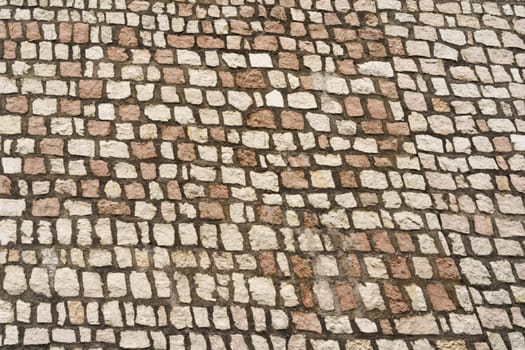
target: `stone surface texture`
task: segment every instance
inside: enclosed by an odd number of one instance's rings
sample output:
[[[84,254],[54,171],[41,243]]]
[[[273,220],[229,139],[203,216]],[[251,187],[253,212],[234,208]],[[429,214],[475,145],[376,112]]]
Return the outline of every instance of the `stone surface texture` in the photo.
[[[525,342],[525,6],[522,1],[426,0],[0,0],[0,348],[5,349],[381,350],[524,350]]]

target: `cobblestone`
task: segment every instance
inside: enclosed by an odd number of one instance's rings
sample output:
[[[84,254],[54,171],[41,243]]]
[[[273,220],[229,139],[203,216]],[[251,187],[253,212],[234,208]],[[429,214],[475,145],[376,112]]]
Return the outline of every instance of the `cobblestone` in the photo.
[[[524,57],[525,7],[519,1],[347,0],[266,0],[170,1],[0,0],[0,325],[0,348],[100,349],[183,349],[448,350],[523,349],[525,321],[524,200],[525,186]]]

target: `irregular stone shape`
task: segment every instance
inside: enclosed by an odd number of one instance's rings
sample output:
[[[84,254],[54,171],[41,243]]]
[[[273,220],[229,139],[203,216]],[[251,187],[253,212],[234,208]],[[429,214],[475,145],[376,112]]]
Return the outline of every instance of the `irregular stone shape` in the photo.
[[[23,341],[25,345],[43,345],[48,344],[50,343],[50,339],[48,329],[44,328],[27,328],[24,333],[24,336]]]
[[[217,75],[215,71],[207,70],[189,70],[190,85],[194,85],[208,87],[212,87],[216,85],[217,83]]]
[[[276,192],[278,192],[279,188],[278,181],[278,177],[276,173],[270,172],[261,172],[263,173],[255,172],[250,172],[250,177],[252,184],[255,188]]]
[[[249,114],[247,121],[247,125],[251,127],[258,128],[262,128],[275,129],[276,127],[275,120],[275,116],[271,110],[262,110]]]
[[[121,340],[119,344],[122,348],[127,349],[141,349],[150,347],[150,341],[148,335],[146,331],[142,331],[136,330],[138,331],[125,330],[127,331],[122,331],[121,336]]]
[[[338,210],[332,210],[327,213],[320,216],[321,223],[327,227],[332,228],[341,228],[346,229],[350,228],[350,224],[346,213],[344,209],[340,209]]]
[[[221,220],[225,218],[224,213],[222,206],[219,202],[200,202],[199,204],[200,216],[204,219]]]
[[[62,297],[71,297],[78,296],[80,287],[79,286],[77,271],[73,269],[64,267],[65,268],[60,268],[55,271],[54,285],[54,289],[57,294]]]
[[[261,71],[253,69],[245,72],[240,72],[236,74],[236,84],[240,87],[246,89],[251,89],[266,88],[266,83],[264,77]]]
[[[401,334],[411,334],[426,335],[439,334],[440,332],[437,322],[434,316],[430,315],[426,315],[422,316],[415,316],[398,319],[394,320],[395,326],[397,331]]]
[[[322,327],[318,318],[316,314],[314,313],[296,312],[292,312],[292,321],[294,325],[297,330],[309,331],[318,333],[322,333]]]
[[[49,217],[55,217],[59,216],[60,210],[60,203],[58,198],[44,198],[46,199],[34,200],[32,204],[32,215],[36,216]]]
[[[99,214],[104,215],[129,215],[131,214],[131,210],[127,204],[123,202],[110,201],[106,200],[100,200],[97,204],[97,206]]]
[[[12,115],[2,115],[4,116],[0,116],[0,134],[9,135],[20,134],[22,130],[21,125],[21,117]]]
[[[288,95],[288,103],[289,107],[300,109],[314,109],[317,107],[317,103],[314,95],[306,92],[296,92],[298,93],[293,93]]]
[[[21,216],[24,211],[25,211],[26,207],[26,203],[24,199],[10,199],[0,198],[0,216]]]
[[[461,272],[467,279],[471,283],[475,285],[489,285],[492,283],[490,274],[486,268],[481,261],[471,258],[464,258],[460,260],[460,268]]]
[[[27,288],[27,283],[25,274],[22,266],[17,266],[7,265],[4,270],[5,272],[2,287],[8,294],[13,295],[19,295],[23,293]]]
[[[118,41],[120,45],[133,47],[138,45],[138,41],[135,32],[132,28],[128,27],[123,27],[125,28],[121,28],[120,33],[119,31]]]
[[[246,111],[253,103],[252,98],[246,92],[238,91],[228,91],[228,101],[230,105],[237,109],[241,111]]]
[[[487,307],[481,306],[477,308],[477,312],[479,316],[481,323],[483,327],[491,329],[504,328],[511,329],[512,327],[510,320],[507,313],[504,309],[492,307]]]
[[[14,306],[13,304],[9,302],[4,300],[0,300],[0,324],[6,324],[14,321]]]
[[[277,237],[275,231],[271,228],[267,226],[259,225],[253,225],[248,233],[250,241],[250,245],[253,250],[261,250],[276,249],[278,248]]]
[[[170,110],[167,106],[163,105],[147,105],[145,108],[144,113],[150,120],[157,121],[167,121],[171,119],[171,114]]]
[[[449,316],[449,318],[451,327],[455,334],[469,334],[473,335],[477,334],[481,334],[482,332],[481,326],[479,321],[475,315],[464,315],[452,313]]]
[[[374,61],[370,61],[365,63],[359,64],[357,65],[359,73],[366,75],[389,78],[393,76],[394,72],[390,63],[388,62]]]
[[[253,277],[248,280],[250,293],[253,300],[257,303],[261,305],[266,305],[271,306],[275,305],[276,292],[271,279],[262,277]]]

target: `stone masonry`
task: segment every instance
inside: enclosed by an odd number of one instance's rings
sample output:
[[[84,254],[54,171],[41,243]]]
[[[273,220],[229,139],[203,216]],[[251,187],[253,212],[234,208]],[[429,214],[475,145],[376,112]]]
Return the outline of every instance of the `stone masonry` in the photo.
[[[521,1],[419,0],[0,0],[0,349],[381,350],[525,350],[525,4]]]

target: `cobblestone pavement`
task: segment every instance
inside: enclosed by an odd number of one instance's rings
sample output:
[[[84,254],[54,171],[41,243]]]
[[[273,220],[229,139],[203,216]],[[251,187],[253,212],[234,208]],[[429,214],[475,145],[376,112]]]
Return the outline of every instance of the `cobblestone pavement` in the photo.
[[[123,349],[300,350],[525,350],[525,261],[524,257],[525,129],[525,5],[521,1],[345,0],[185,0],[170,1],[76,0],[0,0],[0,346],[4,349]]]

